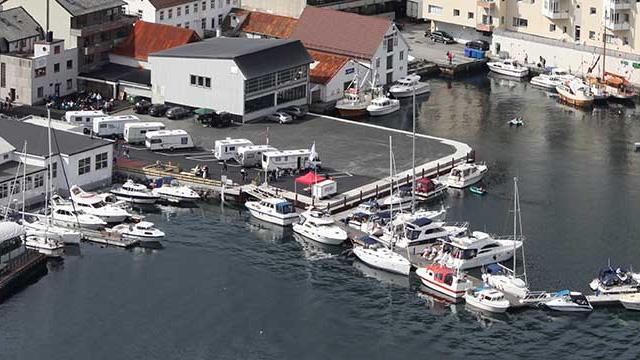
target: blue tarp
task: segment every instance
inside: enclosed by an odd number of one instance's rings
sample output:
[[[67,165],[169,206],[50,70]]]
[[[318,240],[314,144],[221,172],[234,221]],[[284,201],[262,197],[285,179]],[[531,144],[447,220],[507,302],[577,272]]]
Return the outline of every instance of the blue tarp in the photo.
[[[570,290],[561,290],[554,293],[553,292],[553,296],[557,296],[558,297],[562,296],[566,296],[570,295]]]
[[[367,245],[373,245],[378,243],[379,242],[375,239],[369,236],[364,236],[359,240],[363,243]]]
[[[293,213],[294,211],[293,206],[290,202],[284,201],[283,202],[277,203],[276,206],[276,210],[278,213],[285,214]]]
[[[486,272],[490,274],[498,274],[503,272],[503,268],[496,263],[494,263],[486,266]]]
[[[426,217],[422,217],[413,221],[412,224],[416,226],[420,227],[431,224],[432,222],[432,220]]]

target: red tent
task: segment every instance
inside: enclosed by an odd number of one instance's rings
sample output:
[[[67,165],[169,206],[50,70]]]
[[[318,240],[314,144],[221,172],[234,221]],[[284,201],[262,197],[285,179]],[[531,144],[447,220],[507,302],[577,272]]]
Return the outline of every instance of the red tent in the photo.
[[[312,171],[309,171],[306,175],[296,178],[294,182],[299,183],[306,185],[311,185],[326,180],[326,178]]]

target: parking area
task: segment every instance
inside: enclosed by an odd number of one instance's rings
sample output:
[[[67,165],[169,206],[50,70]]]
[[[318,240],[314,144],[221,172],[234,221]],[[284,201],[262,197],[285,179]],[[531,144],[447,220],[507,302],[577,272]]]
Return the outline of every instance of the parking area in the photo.
[[[448,64],[447,52],[453,52],[452,66],[469,62],[476,60],[464,56],[464,44],[450,44],[436,43],[425,36],[426,24],[406,24],[402,33],[409,44],[410,50],[410,55],[420,60],[425,60],[440,65]]]

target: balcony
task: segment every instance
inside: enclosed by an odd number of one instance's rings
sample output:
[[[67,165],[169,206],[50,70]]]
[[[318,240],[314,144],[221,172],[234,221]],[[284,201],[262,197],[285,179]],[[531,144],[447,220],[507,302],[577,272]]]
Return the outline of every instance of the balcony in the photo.
[[[615,11],[624,10],[631,10],[633,5],[636,3],[629,0],[605,0],[605,8],[607,8],[611,9]]]
[[[482,8],[490,10],[495,8],[496,5],[494,0],[477,0],[477,6]]]
[[[78,28],[71,28],[70,31],[71,36],[80,37],[86,37],[94,34],[98,34],[102,32],[114,30],[123,27],[127,26],[131,26],[138,18],[135,16],[121,15],[118,19],[98,24],[93,25],[89,25]]]
[[[550,19],[555,20],[569,19],[569,11],[567,10],[559,10],[551,8],[547,8],[545,6],[542,10],[542,15]]]
[[[494,26],[491,24],[483,23],[479,23],[477,24],[476,25],[476,30],[484,32],[491,32],[494,30]]]
[[[609,19],[605,21],[605,27],[610,30],[613,31],[626,31],[630,30],[630,23],[628,22],[616,22],[612,20]]]

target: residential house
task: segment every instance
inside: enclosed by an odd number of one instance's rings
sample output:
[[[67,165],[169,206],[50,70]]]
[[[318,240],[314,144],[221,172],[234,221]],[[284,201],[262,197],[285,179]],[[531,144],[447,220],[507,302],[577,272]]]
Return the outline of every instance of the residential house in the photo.
[[[308,50],[314,60],[310,67],[310,77],[311,87],[310,91],[312,103],[329,103],[334,102],[342,98],[345,90],[353,85],[355,81],[361,82],[368,71],[368,68],[356,60],[348,57],[319,51]]]
[[[367,15],[380,14],[388,14],[391,16],[403,16],[405,12],[404,7],[405,1],[397,0],[242,0],[242,7],[247,10],[264,12],[296,18],[300,16],[306,6],[325,7],[331,9],[338,10]]]

